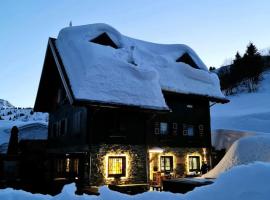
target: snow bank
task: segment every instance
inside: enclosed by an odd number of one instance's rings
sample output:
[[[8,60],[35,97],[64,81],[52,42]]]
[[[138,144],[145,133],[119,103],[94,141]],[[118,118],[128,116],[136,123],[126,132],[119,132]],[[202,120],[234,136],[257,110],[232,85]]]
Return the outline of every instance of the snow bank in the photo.
[[[244,131],[233,130],[223,129],[214,129],[216,130],[212,130],[211,137],[212,142],[212,146],[215,147],[216,150],[220,150],[224,149],[227,151],[228,151],[232,144],[237,140],[243,137],[253,136],[255,135],[259,135],[259,133],[250,132]]]
[[[218,164],[218,165],[213,168],[213,169],[203,176],[203,177],[208,178],[214,178],[218,177],[221,173],[230,169],[235,166],[244,164],[248,164],[257,161],[270,162],[270,136],[252,136],[248,137],[242,138],[233,143],[229,150]]]
[[[196,188],[191,192],[184,194],[175,194],[168,192],[148,192],[132,196],[127,195],[112,191],[104,186],[100,188],[100,196],[96,196],[88,195],[78,196],[74,194],[75,190],[75,184],[66,185],[61,193],[53,197],[48,195],[33,194],[18,190],[10,189],[4,189],[0,190],[0,199],[17,200],[93,200],[150,200],[177,200],[229,200],[268,200],[270,195],[269,184],[270,186],[270,163],[265,163],[257,162],[252,164],[238,166],[222,174],[213,184]]]
[[[209,72],[207,68],[194,51],[186,45],[174,45],[156,44],[126,37],[110,26],[105,24],[93,24],[91,25],[77,26],[65,28],[61,30],[56,41],[56,45],[62,60],[70,82],[71,88],[77,100],[85,100],[130,105],[134,105],[143,107],[161,109],[168,109],[161,90],[171,91],[179,93],[204,95],[223,99],[224,97],[220,90],[219,80],[215,74]],[[111,47],[97,44],[90,41],[105,32],[119,48],[115,49]],[[184,63],[175,61],[184,53],[188,53],[200,69],[196,69]]]
[[[235,167],[231,170],[223,174],[211,185],[206,186],[197,188],[193,191],[188,193],[184,196],[186,200],[268,200],[270,196],[269,183],[270,185],[270,172],[269,174],[270,167],[270,163],[265,163],[258,162],[248,165],[243,165]]]

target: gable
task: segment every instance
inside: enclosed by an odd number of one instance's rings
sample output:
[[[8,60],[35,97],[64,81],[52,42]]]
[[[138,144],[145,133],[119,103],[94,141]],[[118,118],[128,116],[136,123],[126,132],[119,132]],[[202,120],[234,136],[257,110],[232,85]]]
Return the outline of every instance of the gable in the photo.
[[[68,96],[68,100],[72,103],[72,92],[71,94],[67,92],[66,91],[70,90],[67,85],[65,88],[63,81],[63,79],[66,83],[68,80],[61,70],[57,65],[61,65],[61,61],[55,57],[57,52],[54,50],[53,43],[52,39],[49,39],[49,40],[44,61],[42,72],[39,84],[39,86],[34,107],[34,111],[43,112],[50,112],[55,109],[59,100],[58,98],[60,89],[65,91],[65,92],[65,96]]]
[[[196,69],[200,69],[199,68],[195,62],[193,60],[188,53],[184,53],[183,55],[176,60],[176,62],[181,62],[187,64]]]
[[[109,46],[113,48],[118,49],[118,47],[112,40],[105,31],[104,33],[101,34],[95,38],[89,41],[91,42],[102,45],[107,46]]]

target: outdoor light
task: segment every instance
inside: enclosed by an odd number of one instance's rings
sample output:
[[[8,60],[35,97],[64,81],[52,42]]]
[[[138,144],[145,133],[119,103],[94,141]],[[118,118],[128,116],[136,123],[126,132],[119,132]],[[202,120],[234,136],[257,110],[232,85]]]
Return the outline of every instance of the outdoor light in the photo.
[[[154,148],[149,149],[149,153],[163,153],[164,151],[164,149],[158,147],[154,147]]]

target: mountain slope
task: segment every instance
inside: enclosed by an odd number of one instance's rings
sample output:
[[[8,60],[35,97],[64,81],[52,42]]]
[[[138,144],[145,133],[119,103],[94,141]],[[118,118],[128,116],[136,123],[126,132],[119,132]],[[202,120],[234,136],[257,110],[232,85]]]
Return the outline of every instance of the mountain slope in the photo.
[[[247,131],[262,132],[270,133],[270,125],[269,127],[270,119],[270,71],[268,71],[263,74],[263,79],[260,86],[259,90],[255,93],[246,93],[238,94],[233,96],[229,96],[230,102],[227,104],[222,104],[216,105],[211,108],[212,124],[212,129],[227,129]]]
[[[218,104],[211,107],[211,114],[212,136],[212,142],[214,145],[218,143],[217,140],[225,142],[229,141],[232,145],[232,142],[236,140],[230,137],[238,133],[243,136],[246,136],[256,134],[264,134],[270,133],[270,75],[270,71],[263,72],[263,79],[260,84],[258,91],[254,93],[242,93],[232,96],[227,96],[231,101],[227,104]],[[219,143],[220,146],[217,148],[221,148],[222,145]],[[230,145],[225,146],[228,148]],[[234,134],[231,133],[234,132]]]
[[[14,106],[7,101],[2,99],[0,99],[0,109],[12,108],[16,108]]]

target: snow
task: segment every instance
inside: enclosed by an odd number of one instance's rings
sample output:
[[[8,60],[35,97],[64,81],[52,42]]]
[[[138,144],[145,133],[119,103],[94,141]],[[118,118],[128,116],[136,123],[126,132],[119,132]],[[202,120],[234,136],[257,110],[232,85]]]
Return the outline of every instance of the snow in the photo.
[[[161,90],[187,94],[196,94],[225,99],[220,90],[219,80],[215,73],[210,73],[205,65],[193,50],[187,46],[182,44],[174,45],[156,44],[126,37],[110,26],[105,24],[90,24],[92,25],[76,26],[65,28],[61,30],[56,41],[56,45],[62,60],[69,79],[72,91],[77,100],[87,100],[100,102],[140,106],[145,108],[168,109]],[[105,31],[119,48],[117,49],[107,46],[100,45],[89,41],[104,33]],[[184,63],[175,61],[186,52],[188,53],[200,69],[196,69]]]
[[[12,105],[12,104],[5,100],[1,99],[0,100],[0,109],[13,108],[15,107]]]
[[[156,200],[176,200],[174,199],[183,200],[237,200],[241,199],[246,200],[268,200],[270,195],[269,185],[270,183],[270,164],[268,163],[257,162],[251,164],[238,166],[220,175],[213,184],[196,188],[192,191],[185,194],[175,194],[168,192],[161,192],[153,191],[131,196],[113,191],[110,190],[105,186],[100,187],[100,196],[88,195],[77,196],[74,193],[76,189],[74,183],[65,186],[60,194],[54,196],[37,194],[33,194],[19,190],[9,189],[0,189],[0,199],[19,200],[24,200],[28,199],[35,200],[103,200],[149,200],[147,199]]]
[[[266,71],[263,75],[263,79],[261,83],[257,92],[253,93],[242,93],[232,96],[227,97],[231,102],[227,104],[218,104],[211,107],[211,115],[212,137],[212,143],[215,148],[219,149],[224,148],[228,149],[236,139],[238,139],[243,136],[260,135],[270,134],[270,100],[270,71]]]
[[[202,177],[209,178],[216,178],[222,173],[235,166],[244,164],[248,164],[257,161],[270,162],[270,137],[268,136],[252,136],[248,137],[242,138],[233,143],[233,144],[217,166],[216,166],[206,174]]]
[[[212,120],[211,124],[213,129],[226,129],[247,131],[260,132],[270,133],[269,120],[270,122],[270,86],[270,70],[264,73],[262,82],[258,92],[254,93],[244,93],[233,96],[229,96],[230,103],[226,104],[219,104],[212,107],[211,112]]]
[[[0,120],[0,153],[6,153],[10,136],[10,132],[13,126],[17,126],[19,129],[19,133],[18,137],[19,141],[22,140],[46,140],[48,136],[47,128],[48,124],[48,114],[46,113],[34,112],[33,113],[31,108],[15,108],[14,106],[10,107],[2,107],[0,110],[0,115],[3,120]]]

